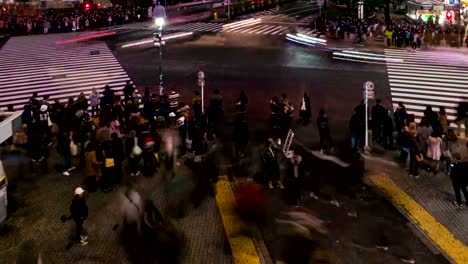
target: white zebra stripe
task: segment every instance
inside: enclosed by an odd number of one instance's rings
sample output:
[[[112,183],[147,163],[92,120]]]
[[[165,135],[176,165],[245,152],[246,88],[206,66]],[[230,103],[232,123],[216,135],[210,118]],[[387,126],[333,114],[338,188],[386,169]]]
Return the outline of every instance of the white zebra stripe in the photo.
[[[92,88],[95,87],[102,91],[104,86],[108,84],[113,90],[121,90],[130,79],[104,42],[76,43],[56,46],[55,42],[67,38],[74,37],[70,34],[58,34],[56,35],[48,35],[17,37],[10,38],[0,51],[0,56],[2,60],[0,67],[0,109],[4,109],[9,105],[13,105],[15,109],[21,109],[29,100],[33,92],[38,92],[39,98],[48,94],[51,101],[57,99],[65,103],[69,97],[76,97],[83,92],[87,97],[90,93]],[[99,51],[99,54],[91,55],[90,51]]]
[[[404,103],[409,112],[418,117],[422,117],[426,106],[430,106],[437,112],[439,106],[445,106],[449,120],[453,120],[456,116],[456,108],[460,102],[465,102],[468,98],[468,56],[462,53],[416,52],[412,52],[400,50],[385,50],[385,56],[388,58],[394,58],[402,60],[402,62],[395,62],[387,61],[387,69],[392,99],[396,107],[398,102]]]

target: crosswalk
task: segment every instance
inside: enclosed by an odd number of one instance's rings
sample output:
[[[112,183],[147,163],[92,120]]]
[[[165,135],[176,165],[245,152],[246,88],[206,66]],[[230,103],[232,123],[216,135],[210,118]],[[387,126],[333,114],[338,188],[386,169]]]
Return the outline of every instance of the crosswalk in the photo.
[[[272,8],[270,9],[258,12],[245,15],[239,17],[239,19],[241,19],[256,18],[267,16],[273,16],[277,14],[278,14],[278,10],[276,8]]]
[[[456,113],[456,108],[460,102],[466,102],[468,99],[468,55],[457,52],[441,52],[433,51],[419,52],[414,52],[406,50],[397,50],[385,49],[385,57],[393,59],[386,62],[393,104],[396,106],[400,101],[404,104],[409,113],[414,114],[418,120],[423,116],[423,112],[427,106],[431,106],[433,110],[438,112],[440,106],[445,106],[449,120],[455,119]]]
[[[82,91],[87,97],[90,93],[92,88],[95,87],[102,92],[104,86],[108,85],[114,90],[121,90],[130,78],[121,66],[104,42],[73,43],[65,45],[58,45],[54,43],[70,38],[70,34],[56,34],[52,35],[41,35],[10,38],[0,51],[0,73],[0,110],[4,110],[11,104],[15,110],[20,109],[27,103],[33,92],[37,92],[39,97],[49,95],[51,101],[58,99],[62,102],[66,102],[71,97],[76,98]]]
[[[252,34],[275,35],[286,35],[289,31],[289,27],[285,25],[271,24],[256,24],[251,26],[223,29],[223,23],[205,23],[201,22],[199,23],[191,23],[172,26],[169,26],[164,30],[169,31],[180,31],[203,32],[224,32],[237,33]]]

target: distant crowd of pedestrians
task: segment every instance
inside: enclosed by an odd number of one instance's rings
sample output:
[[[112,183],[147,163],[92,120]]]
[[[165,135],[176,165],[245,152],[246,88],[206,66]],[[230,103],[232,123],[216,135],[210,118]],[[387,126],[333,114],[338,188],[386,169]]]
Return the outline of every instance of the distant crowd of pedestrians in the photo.
[[[371,36],[375,37],[379,36],[383,36],[385,41],[386,46],[403,47],[411,47],[415,48],[421,46],[421,44],[431,46],[441,46],[458,47],[460,38],[463,46],[468,47],[468,37],[465,29],[451,23],[439,24],[439,17],[429,17],[428,21],[424,22],[421,18],[415,21],[411,21],[407,19],[392,20],[390,25],[386,24],[384,19],[370,18],[363,21],[349,17],[343,17],[329,20],[326,26],[326,30],[337,39],[350,39],[352,33],[355,37],[354,41],[360,42]]]
[[[80,31],[123,24],[133,22],[139,19],[138,14],[141,12],[137,11],[136,13],[132,10],[125,10],[120,7],[104,8],[93,8],[89,10],[85,10],[81,7],[72,9],[58,10],[51,9],[43,11],[40,15],[34,16],[25,16],[5,14],[1,18],[4,22],[4,30],[9,33],[15,35],[38,34],[58,33]],[[141,11],[143,15],[146,12]]]

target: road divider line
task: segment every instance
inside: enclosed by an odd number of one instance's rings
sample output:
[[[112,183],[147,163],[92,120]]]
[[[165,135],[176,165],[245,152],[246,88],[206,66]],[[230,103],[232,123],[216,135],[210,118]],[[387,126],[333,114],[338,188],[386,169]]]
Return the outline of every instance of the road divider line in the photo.
[[[193,35],[193,32],[181,32],[183,33],[179,33],[170,35],[163,36],[162,39],[164,41],[178,38],[185,37]],[[151,39],[146,39],[141,41],[129,43],[121,46],[122,48],[126,48],[131,47],[142,45],[155,42],[154,41],[152,37]]]
[[[225,30],[234,29],[238,29],[244,27],[253,25],[258,24],[262,22],[262,19],[252,18],[250,19],[244,20],[231,23],[223,25],[223,29]]]
[[[224,227],[232,252],[235,264],[261,264],[260,259],[252,239],[241,234],[236,226],[242,225],[243,221],[239,218],[235,212],[236,200],[227,176],[221,177],[216,185],[217,189],[216,200],[223,223]]]
[[[448,229],[414,200],[404,191],[391,180],[389,176],[381,174],[370,176],[371,181],[387,195],[395,206],[399,209],[424,232],[428,235],[432,241],[450,257],[456,263],[468,263],[468,247],[455,237]]]

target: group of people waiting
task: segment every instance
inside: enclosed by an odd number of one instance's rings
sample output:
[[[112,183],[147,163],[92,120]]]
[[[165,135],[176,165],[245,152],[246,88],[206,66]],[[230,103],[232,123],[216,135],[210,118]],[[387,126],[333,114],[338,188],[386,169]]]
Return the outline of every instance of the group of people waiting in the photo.
[[[125,10],[118,6],[107,8],[93,8],[89,10],[83,10],[82,6],[69,10],[56,10],[52,9],[43,11],[40,15],[32,16],[26,16],[5,14],[3,17],[4,23],[4,28],[6,32],[15,35],[38,34],[59,33],[81,31],[123,24],[132,22],[138,20],[138,15],[132,10]]]

